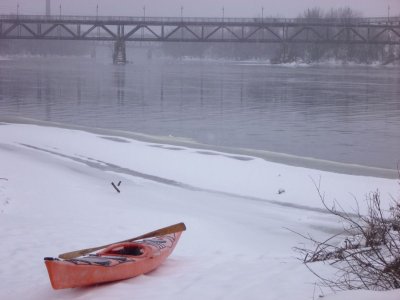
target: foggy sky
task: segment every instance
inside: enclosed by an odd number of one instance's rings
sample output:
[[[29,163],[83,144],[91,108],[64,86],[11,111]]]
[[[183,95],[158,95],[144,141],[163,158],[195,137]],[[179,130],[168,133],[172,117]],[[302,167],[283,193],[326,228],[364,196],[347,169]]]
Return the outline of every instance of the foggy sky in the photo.
[[[143,16],[145,10],[146,16],[156,16],[177,17],[181,15],[181,7],[183,7],[183,17],[221,17],[223,9],[226,18],[233,17],[257,17],[261,16],[262,7],[264,7],[264,17],[296,17],[308,8],[319,7],[326,11],[332,8],[349,7],[361,13],[366,17],[386,17],[388,14],[388,6],[390,6],[390,16],[400,16],[400,0],[146,0],[51,0],[52,6],[52,14],[59,14],[61,3],[61,13],[64,15],[96,15],[96,6],[99,5],[99,15]],[[17,4],[19,4],[19,14],[45,14],[45,0],[0,0],[0,14],[9,14],[17,12]]]

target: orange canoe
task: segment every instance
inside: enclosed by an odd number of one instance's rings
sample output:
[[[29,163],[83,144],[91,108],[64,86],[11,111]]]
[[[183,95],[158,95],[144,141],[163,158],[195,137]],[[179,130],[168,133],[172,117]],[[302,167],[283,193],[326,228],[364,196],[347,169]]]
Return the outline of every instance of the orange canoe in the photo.
[[[178,232],[161,236],[141,240],[133,242],[120,243],[114,244],[102,250],[95,254],[91,254],[72,259],[45,258],[45,264],[47,268],[52,287],[56,289],[73,288],[126,279],[147,273],[157,268],[160,264],[164,262],[174,249],[180,237],[182,232]]]

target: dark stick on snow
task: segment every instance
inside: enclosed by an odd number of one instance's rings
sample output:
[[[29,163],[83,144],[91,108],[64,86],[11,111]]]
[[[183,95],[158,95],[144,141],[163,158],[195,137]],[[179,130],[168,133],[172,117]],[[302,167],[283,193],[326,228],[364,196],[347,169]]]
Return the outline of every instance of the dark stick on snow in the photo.
[[[117,185],[118,186],[120,186],[121,182],[120,180]]]
[[[119,194],[120,192],[120,191],[116,185],[115,185],[113,181],[111,184],[115,189]]]
[[[6,178],[0,178],[0,180],[4,180],[8,181],[8,179]]]

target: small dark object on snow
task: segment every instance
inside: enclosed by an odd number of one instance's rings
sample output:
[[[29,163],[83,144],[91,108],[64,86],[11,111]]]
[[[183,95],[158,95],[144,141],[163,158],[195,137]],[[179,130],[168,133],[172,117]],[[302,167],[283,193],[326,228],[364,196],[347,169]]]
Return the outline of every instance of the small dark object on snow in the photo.
[[[111,183],[111,184],[118,193],[120,193],[120,191],[118,187],[114,184],[114,182]]]

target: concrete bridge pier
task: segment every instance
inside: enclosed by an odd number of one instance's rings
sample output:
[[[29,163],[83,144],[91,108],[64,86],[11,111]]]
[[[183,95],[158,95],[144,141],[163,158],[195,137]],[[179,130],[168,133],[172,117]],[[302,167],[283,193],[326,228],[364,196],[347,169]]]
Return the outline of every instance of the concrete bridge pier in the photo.
[[[290,61],[289,58],[289,45],[286,43],[282,43],[281,45],[282,49],[280,59],[279,57],[279,62],[282,63],[288,63]]]
[[[114,44],[113,60],[114,64],[124,64],[127,62],[126,57],[126,45],[124,40],[117,40]]]
[[[117,32],[117,37],[118,37],[114,44],[113,60],[114,64],[126,64],[127,60],[126,59],[126,45],[124,37],[124,25],[118,25]]]

